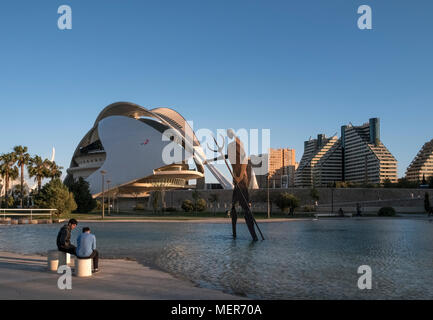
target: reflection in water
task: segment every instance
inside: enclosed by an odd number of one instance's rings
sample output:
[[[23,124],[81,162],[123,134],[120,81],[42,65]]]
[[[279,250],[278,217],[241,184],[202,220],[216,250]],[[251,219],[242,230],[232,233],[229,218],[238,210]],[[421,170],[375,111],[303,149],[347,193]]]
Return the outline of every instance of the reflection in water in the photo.
[[[433,299],[433,293],[433,229],[433,225],[426,220],[392,219],[359,219],[353,218],[261,224],[262,230],[267,237],[265,241],[252,242],[245,225],[240,225],[237,241],[231,238],[229,224],[161,223],[87,223],[96,235],[98,248],[104,258],[134,258],[142,264],[167,271],[179,277],[191,280],[199,285],[253,298],[278,299],[363,299],[388,298]],[[55,240],[60,225],[18,225],[20,226],[0,226],[0,250],[24,253],[43,253],[55,247]],[[361,291],[357,287],[357,268],[364,264],[371,266],[373,273],[373,289]],[[84,223],[72,233],[74,242]]]

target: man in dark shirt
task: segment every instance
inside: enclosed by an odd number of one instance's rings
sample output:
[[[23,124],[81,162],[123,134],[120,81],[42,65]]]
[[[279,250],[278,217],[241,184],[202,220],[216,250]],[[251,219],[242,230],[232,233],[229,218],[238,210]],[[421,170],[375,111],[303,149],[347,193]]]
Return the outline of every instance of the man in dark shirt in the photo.
[[[75,246],[71,244],[70,240],[71,236],[71,231],[76,227],[78,223],[75,219],[70,219],[67,225],[64,225],[60,230],[57,236],[57,244],[58,250],[64,252],[76,255],[76,248]]]

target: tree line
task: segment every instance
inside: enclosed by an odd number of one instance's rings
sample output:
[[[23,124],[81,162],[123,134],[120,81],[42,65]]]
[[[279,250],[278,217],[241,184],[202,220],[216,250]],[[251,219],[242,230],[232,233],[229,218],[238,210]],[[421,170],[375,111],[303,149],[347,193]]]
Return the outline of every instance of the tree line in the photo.
[[[31,156],[27,147],[19,145],[13,148],[11,152],[0,154],[0,178],[5,190],[4,197],[0,205],[5,208],[10,208],[19,206],[23,209],[25,196],[24,187],[24,174],[26,168],[30,178],[33,178],[37,185],[37,190],[30,190],[34,202],[34,206],[38,208],[44,208],[57,209],[57,214],[59,215],[76,210],[82,213],[91,212],[96,206],[96,200],[92,198],[89,189],[89,184],[82,178],[70,181],[64,184],[60,179],[63,167],[57,165],[55,161],[44,159],[38,155]],[[11,182],[17,179],[20,176],[20,188],[17,196],[10,187]],[[42,187],[43,179],[49,179],[51,180]],[[27,202],[27,206],[31,205]]]
[[[38,187],[37,192],[41,191],[43,179],[48,178],[52,180],[61,177],[63,168],[61,166],[57,165],[55,161],[51,161],[47,159],[43,159],[38,155],[31,156],[26,146],[19,145],[14,147],[11,152],[0,154],[0,177],[4,186],[4,206],[8,207],[12,205],[11,200],[14,201],[12,191],[9,184],[20,176],[19,202],[21,207],[23,207],[24,195],[24,173],[26,168],[30,178],[34,178],[35,182],[37,182]]]

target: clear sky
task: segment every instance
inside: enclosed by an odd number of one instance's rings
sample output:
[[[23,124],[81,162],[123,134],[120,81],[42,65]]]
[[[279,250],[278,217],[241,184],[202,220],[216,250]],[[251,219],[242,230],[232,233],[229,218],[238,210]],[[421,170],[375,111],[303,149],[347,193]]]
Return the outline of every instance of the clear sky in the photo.
[[[52,146],[56,146],[58,163],[67,168],[76,145],[93,124],[97,115],[106,105],[118,101],[129,101],[151,108],[161,106],[174,108],[189,120],[194,120],[195,128],[271,128],[271,147],[290,147],[296,149],[298,162],[303,154],[303,141],[320,133],[333,134],[349,121],[356,125],[366,122],[371,117],[381,117],[381,139],[399,161],[399,176],[403,175],[406,168],[421,146],[433,137],[432,121],[433,117],[433,1],[363,0],[302,0],[266,1],[262,0],[136,1],[105,0],[101,1],[1,0],[0,5],[0,137],[0,152],[7,152],[16,144],[28,145],[31,153],[49,157]],[[373,30],[359,30],[357,26],[357,8],[365,3],[373,9]],[[63,3],[72,7],[72,30],[61,31],[57,27],[57,9]]]

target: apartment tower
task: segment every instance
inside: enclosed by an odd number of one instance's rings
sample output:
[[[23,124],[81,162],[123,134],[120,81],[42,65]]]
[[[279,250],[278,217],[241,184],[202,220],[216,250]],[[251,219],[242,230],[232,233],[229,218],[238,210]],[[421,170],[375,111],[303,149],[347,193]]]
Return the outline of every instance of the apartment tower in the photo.
[[[433,139],[423,145],[423,146],[416,156],[407,169],[406,174],[406,178],[410,181],[414,181],[414,182],[423,180],[423,178],[427,179],[433,175]]]

